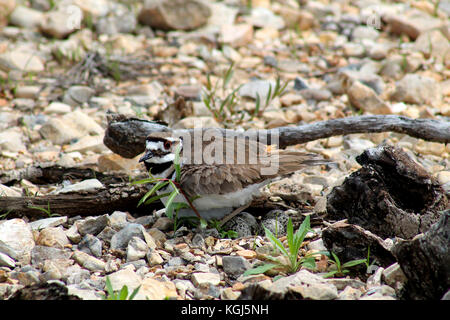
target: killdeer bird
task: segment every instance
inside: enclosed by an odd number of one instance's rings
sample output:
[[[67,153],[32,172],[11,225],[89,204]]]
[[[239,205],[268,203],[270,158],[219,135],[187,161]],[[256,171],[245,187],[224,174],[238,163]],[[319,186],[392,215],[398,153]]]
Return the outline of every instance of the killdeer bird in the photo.
[[[228,215],[236,208],[243,208],[251,202],[254,197],[260,194],[259,189],[275,178],[283,176],[309,166],[330,163],[323,159],[317,159],[316,155],[294,150],[280,150],[248,138],[238,137],[225,137],[221,135],[219,139],[214,138],[205,142],[202,138],[195,140],[195,134],[179,138],[170,132],[157,132],[149,135],[146,139],[146,149],[140,160],[154,177],[175,179],[175,167],[174,163],[177,147],[180,153],[180,179],[179,184],[187,197],[195,197],[192,204],[203,219],[220,219]],[[191,216],[195,213],[189,209],[180,209],[179,216]],[[185,197],[179,193],[174,201],[187,203]],[[170,189],[158,190],[159,194],[170,192]],[[166,203],[167,198],[162,198],[162,203]]]

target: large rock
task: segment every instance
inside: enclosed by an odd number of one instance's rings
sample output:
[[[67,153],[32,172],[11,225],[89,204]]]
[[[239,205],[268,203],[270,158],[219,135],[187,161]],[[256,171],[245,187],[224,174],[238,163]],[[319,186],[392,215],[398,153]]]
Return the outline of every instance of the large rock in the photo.
[[[361,110],[375,114],[388,114],[392,113],[390,108],[376,93],[373,89],[360,82],[360,81],[348,79],[348,84],[344,80],[343,86],[346,93],[351,104],[355,107]]]
[[[446,55],[450,49],[450,42],[443,34],[440,30],[432,30],[427,32],[422,33],[416,40],[414,45],[416,50],[420,51],[426,55],[427,57],[431,57],[435,58],[438,63],[444,63]]]
[[[424,32],[441,27],[445,24],[445,21],[439,19],[427,14],[422,11],[415,9],[413,9],[403,14],[386,14],[383,18],[388,24],[390,31],[395,34],[404,34],[408,35],[411,39],[415,40],[418,36]]]
[[[104,130],[102,128],[98,123],[82,111],[77,110],[73,112],[65,114],[62,118],[51,118],[41,127],[39,131],[42,136],[56,144],[60,145],[70,143],[72,140],[79,139],[87,135],[103,135]]]
[[[391,97],[392,100],[415,104],[423,104],[438,105],[442,100],[442,91],[439,83],[433,79],[428,77],[422,76],[415,74],[409,74],[397,82],[396,90]]]
[[[149,278],[145,278],[142,282],[139,290],[134,300],[155,300],[174,299],[178,298],[177,290],[176,289],[175,284],[169,281],[161,281],[157,279]]]
[[[31,260],[31,251],[35,245],[33,235],[30,227],[24,220],[20,219],[13,219],[9,220],[0,221],[0,250],[4,247],[8,248],[7,252],[3,252],[12,258],[19,261],[22,265],[29,264]]]
[[[23,6],[17,6],[11,14],[9,18],[12,25],[14,25],[25,28],[34,28],[38,27],[44,16],[42,12]]]
[[[157,29],[168,30],[190,30],[198,28],[205,24],[211,14],[210,8],[202,2],[195,0],[146,0],[138,18],[141,23]]]
[[[7,72],[14,70],[25,72],[40,72],[44,70],[44,63],[40,57],[34,53],[30,52],[23,51],[17,50],[11,50],[13,51],[8,51],[0,55],[0,69],[1,69]]]
[[[40,24],[40,28],[41,32],[48,36],[60,39],[64,38],[75,31],[80,28],[83,17],[82,10],[76,6],[72,5],[60,10],[48,12]]]
[[[248,286],[243,290],[239,300],[251,300],[292,299],[327,300],[337,299],[338,295],[337,287],[325,279],[306,270],[301,270],[293,275],[279,279],[269,286],[263,286],[257,283]]]

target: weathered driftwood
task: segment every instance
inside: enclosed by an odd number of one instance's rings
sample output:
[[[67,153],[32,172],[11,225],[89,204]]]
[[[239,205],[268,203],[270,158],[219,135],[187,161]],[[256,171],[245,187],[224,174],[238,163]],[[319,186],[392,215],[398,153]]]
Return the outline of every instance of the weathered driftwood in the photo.
[[[155,206],[143,206],[137,209],[137,204],[149,189],[141,185],[132,186],[128,183],[121,183],[108,185],[104,188],[89,192],[85,191],[51,195],[23,197],[0,197],[0,201],[1,215],[9,212],[8,217],[23,217],[23,216],[40,218],[44,217],[48,217],[48,214],[55,214],[69,216],[74,216],[78,215],[83,216],[109,214],[116,210],[125,211],[151,213]],[[50,209],[48,213],[32,207],[38,207],[46,210]]]
[[[104,174],[90,169],[72,168],[65,168],[58,166],[34,166],[23,170],[17,171],[9,171],[3,172],[0,176],[0,183],[5,184],[11,184],[22,179],[26,179],[36,184],[56,184],[68,179],[72,179],[76,181],[95,178],[102,182],[105,187],[91,192],[85,191],[39,196],[9,197],[0,197],[0,214],[4,214],[8,213],[8,217],[19,217],[23,216],[34,217],[45,217],[49,214],[55,214],[71,216],[79,215],[83,216],[92,215],[99,215],[119,210],[133,212],[145,212],[150,213],[158,204],[151,206],[144,206],[137,208],[137,204],[149,189],[144,185],[131,185],[127,176],[118,174]],[[50,208],[49,213],[32,207],[38,207],[47,210]]]
[[[413,137],[420,138],[429,141],[448,143],[450,142],[450,122],[446,122],[430,119],[412,119],[407,117],[392,115],[370,115],[364,116],[352,117],[323,121],[292,127],[281,127],[267,131],[269,137],[267,142],[271,143],[270,136],[274,134],[279,136],[279,145],[282,149],[287,146],[303,143],[333,136],[360,133],[394,132],[407,134]],[[104,140],[105,145],[114,152],[126,158],[132,158],[143,152],[145,147],[145,137],[152,132],[159,131],[170,131],[171,129],[159,123],[135,118],[129,118],[119,115],[110,114]],[[238,135],[243,134],[232,130],[218,129],[222,134],[233,135]]]
[[[117,183],[128,181],[128,176],[119,173],[111,174],[106,174],[90,169],[74,167],[70,168],[60,166],[49,163],[43,163],[38,165],[28,167],[23,169],[6,171],[0,173],[0,184],[8,185],[19,181],[25,179],[35,184],[49,184],[60,183],[65,180],[73,180],[71,179],[79,180],[95,178],[106,184]]]
[[[429,231],[411,240],[402,241],[394,247],[393,251],[402,270],[408,279],[404,289],[404,294],[403,298],[410,299],[429,299],[440,300],[450,287],[450,210],[448,210],[441,215],[440,220],[429,229]]]
[[[327,197],[327,206],[328,218],[339,220],[347,218],[350,223],[359,225],[383,238],[398,236],[402,238],[409,239],[420,233],[428,230],[440,217],[440,211],[445,209],[448,205],[448,200],[442,187],[425,169],[415,162],[403,150],[387,145],[382,145],[366,150],[356,159],[363,167],[347,177],[343,184],[334,188]]]

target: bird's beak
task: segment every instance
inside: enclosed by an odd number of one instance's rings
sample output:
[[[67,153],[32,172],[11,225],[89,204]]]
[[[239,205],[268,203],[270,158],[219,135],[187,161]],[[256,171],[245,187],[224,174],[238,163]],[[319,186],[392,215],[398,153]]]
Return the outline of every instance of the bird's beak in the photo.
[[[149,159],[153,157],[153,153],[149,150],[146,150],[145,154],[139,159],[139,162],[142,162]]]

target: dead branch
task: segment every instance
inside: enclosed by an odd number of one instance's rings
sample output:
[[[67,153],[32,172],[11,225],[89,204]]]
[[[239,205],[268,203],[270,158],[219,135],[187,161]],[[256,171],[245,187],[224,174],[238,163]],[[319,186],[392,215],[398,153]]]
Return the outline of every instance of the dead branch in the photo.
[[[270,136],[274,134],[279,135],[279,145],[282,149],[287,146],[303,143],[333,136],[360,133],[365,133],[394,132],[406,134],[413,137],[435,142],[450,143],[450,122],[440,121],[432,119],[412,119],[407,117],[392,115],[368,115],[364,116],[352,117],[323,121],[292,127],[281,127],[273,129],[267,131],[269,137],[267,142],[271,143]],[[105,133],[104,142],[106,146],[116,153],[126,158],[132,158],[143,152],[145,147],[145,137],[152,132],[159,131],[165,131],[172,130],[158,123],[135,118],[115,117],[111,117]],[[221,129],[217,129],[223,134],[238,135],[242,134],[231,130]]]
[[[32,218],[40,218],[55,214],[69,216],[74,216],[78,215],[83,216],[110,214],[116,210],[132,212],[145,212],[149,215],[157,204],[148,206],[144,206],[137,208],[137,203],[145,194],[149,190],[143,185],[135,185],[131,186],[128,182],[127,183],[111,184],[102,189],[96,190],[92,192],[77,192],[43,196],[31,197],[0,197],[0,206],[2,214],[8,213],[8,218],[26,216]],[[49,213],[32,207],[37,207],[48,210],[49,207]]]

